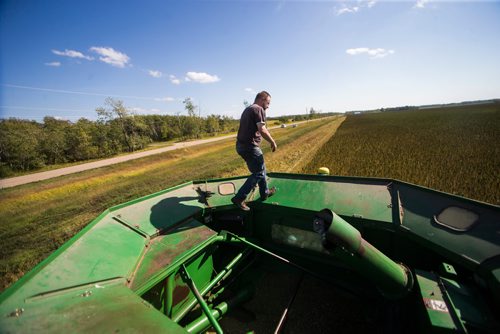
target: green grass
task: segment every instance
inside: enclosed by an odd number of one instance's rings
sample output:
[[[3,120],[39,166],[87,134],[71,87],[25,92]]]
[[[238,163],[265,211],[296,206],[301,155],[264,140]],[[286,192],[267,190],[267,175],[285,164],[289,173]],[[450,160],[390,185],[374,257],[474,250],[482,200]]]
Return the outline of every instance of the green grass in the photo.
[[[322,148],[302,171],[311,173],[321,166],[329,167],[331,174],[338,175],[382,177],[397,179],[466,197],[498,205],[500,204],[500,105],[470,106],[399,112],[375,113],[349,116],[336,133]]]
[[[244,163],[234,150],[234,138],[214,143],[201,145],[151,156],[127,162],[31,184],[0,190],[0,276],[0,290],[4,289],[32,268],[79,231],[103,211],[107,208],[190,180],[214,178],[231,175],[240,170]],[[279,150],[296,149],[304,136],[309,136],[318,129],[324,129],[332,119],[328,122],[310,122],[294,129],[276,129],[271,131],[279,146]],[[276,153],[269,154],[268,144],[264,143],[267,161],[271,162]],[[324,130],[319,131],[323,137]]]

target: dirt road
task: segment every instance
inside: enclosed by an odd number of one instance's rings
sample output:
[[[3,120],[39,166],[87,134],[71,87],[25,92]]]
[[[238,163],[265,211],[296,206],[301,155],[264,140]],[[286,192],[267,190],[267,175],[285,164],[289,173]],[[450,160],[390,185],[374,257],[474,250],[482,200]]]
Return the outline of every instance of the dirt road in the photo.
[[[197,140],[186,142],[179,142],[171,146],[145,151],[130,154],[118,157],[111,158],[64,168],[57,169],[49,171],[37,173],[16,177],[9,178],[0,180],[0,189],[7,188],[29,183],[48,179],[69,174],[80,172],[96,168],[102,167],[127,161],[161,153],[178,149],[217,141],[237,136],[233,134],[230,135],[213,138]]]
[[[84,171],[119,163],[152,155],[187,147],[218,141],[230,138],[236,137],[236,134],[206,139],[175,143],[174,145],[157,149],[128,154],[123,156],[111,158],[69,167],[62,168],[44,172],[37,173],[16,177],[8,178],[0,180],[0,189],[7,188],[29,183],[40,181],[65,175]],[[279,128],[279,126],[269,127],[268,129]],[[303,122],[297,122],[295,124],[305,123]],[[313,121],[320,120],[322,118],[313,120]]]

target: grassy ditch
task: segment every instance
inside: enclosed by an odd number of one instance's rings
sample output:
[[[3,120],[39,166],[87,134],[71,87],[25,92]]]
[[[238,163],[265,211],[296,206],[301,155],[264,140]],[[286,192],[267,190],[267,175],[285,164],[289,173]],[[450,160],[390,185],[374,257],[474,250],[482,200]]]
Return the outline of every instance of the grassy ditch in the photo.
[[[31,184],[0,190],[0,290],[3,290],[23,275],[79,231],[102,211],[111,206],[191,180],[248,174],[243,161],[234,151],[234,138],[218,142],[196,146],[155,155],[127,162]],[[277,152],[269,153],[269,144],[263,143],[267,163],[269,171],[299,171],[321,144],[331,137],[343,118],[331,118],[325,121],[302,123],[296,128],[274,129],[272,133],[279,145]]]
[[[388,112],[348,116],[335,135],[322,147],[311,161],[300,172],[313,172],[320,166],[329,167],[332,174],[338,175],[384,177],[397,179],[466,197],[498,205],[500,204],[500,180],[499,176],[500,156],[500,105],[484,106],[464,106],[400,112]]]

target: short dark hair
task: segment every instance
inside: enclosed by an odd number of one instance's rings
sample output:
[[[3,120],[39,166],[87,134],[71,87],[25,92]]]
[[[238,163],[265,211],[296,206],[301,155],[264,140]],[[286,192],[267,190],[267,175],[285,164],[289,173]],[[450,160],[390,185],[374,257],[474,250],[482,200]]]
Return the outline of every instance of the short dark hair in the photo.
[[[264,98],[271,97],[271,95],[266,91],[262,91],[260,92],[256,95],[254,103],[255,101],[256,103],[259,99]]]

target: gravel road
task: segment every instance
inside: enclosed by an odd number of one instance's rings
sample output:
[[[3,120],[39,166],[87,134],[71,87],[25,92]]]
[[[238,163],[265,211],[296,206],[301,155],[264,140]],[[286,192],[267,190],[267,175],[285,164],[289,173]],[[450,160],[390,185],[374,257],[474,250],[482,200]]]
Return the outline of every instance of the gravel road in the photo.
[[[230,135],[206,139],[197,140],[186,142],[178,142],[171,146],[145,151],[130,154],[83,164],[42,172],[21,176],[4,179],[0,180],[0,189],[7,188],[57,177],[65,175],[84,171],[92,169],[106,166],[144,157],[165,152],[187,147],[213,142],[236,137],[236,133]],[[315,119],[313,121],[329,119],[330,117]],[[300,122],[295,122],[294,124],[306,123],[310,121],[302,121]],[[272,126],[269,129],[279,128],[281,126]]]
[[[0,180],[0,189],[7,188],[48,179],[101,167],[119,163],[148,156],[178,149],[222,140],[229,138],[236,137],[236,134],[213,138],[197,140],[186,142],[178,142],[171,146],[145,151],[139,152],[117,157],[77,165],[53,170],[16,177],[8,178]]]

